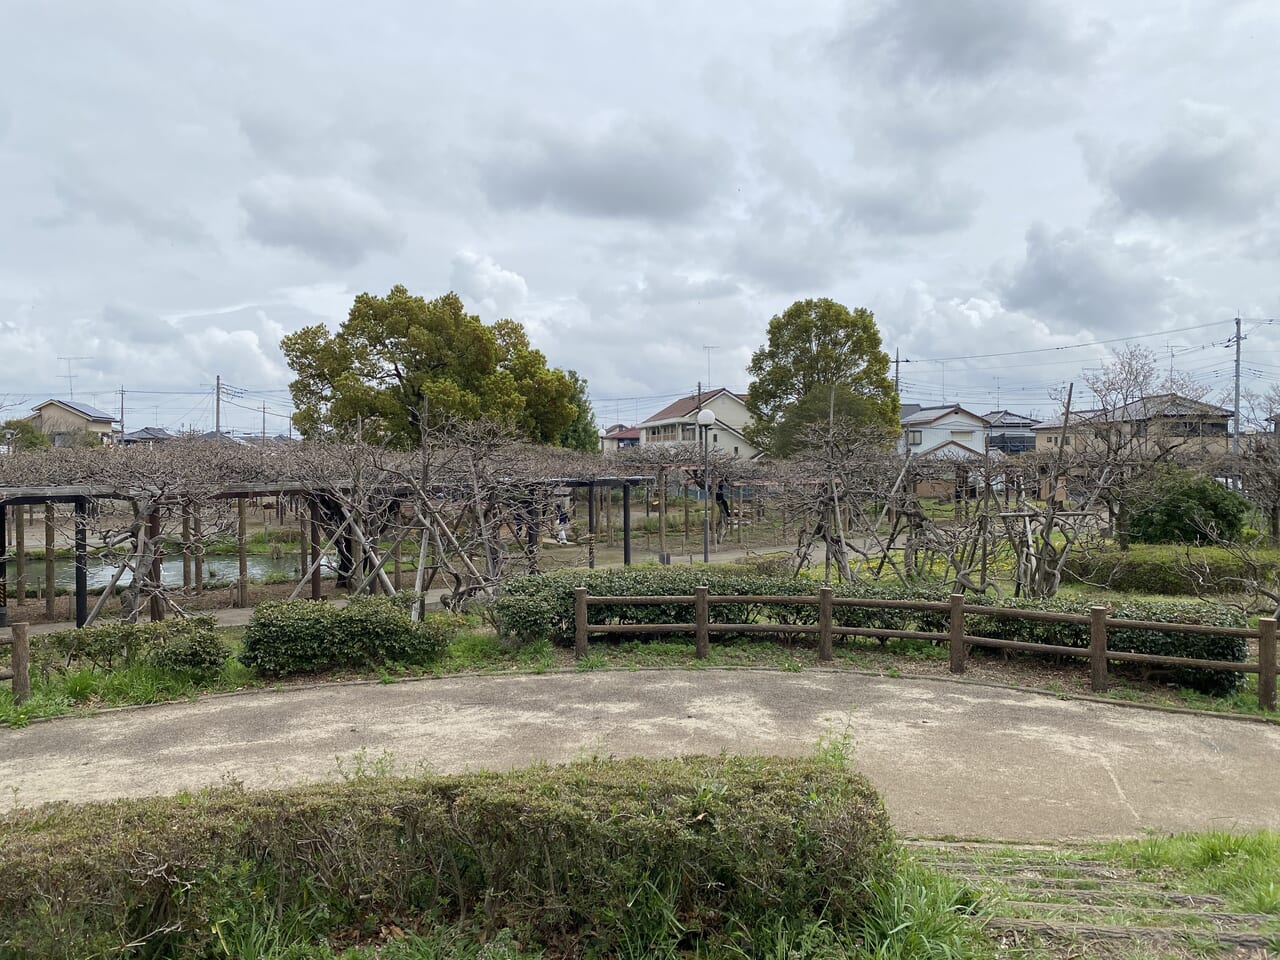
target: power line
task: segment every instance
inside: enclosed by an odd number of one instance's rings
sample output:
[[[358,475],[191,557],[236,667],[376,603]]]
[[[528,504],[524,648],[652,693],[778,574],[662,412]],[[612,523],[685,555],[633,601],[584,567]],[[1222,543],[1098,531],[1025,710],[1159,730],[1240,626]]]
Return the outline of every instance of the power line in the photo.
[[[1226,322],[1235,323],[1234,319],[1227,321],[1220,321],[1142,334],[1130,335],[1084,342],[1076,344],[995,353],[972,355],[961,355],[944,357],[924,358],[916,362],[945,362],[974,359],[986,359],[1063,351],[1122,342],[1127,342],[1176,333],[1209,328]]]

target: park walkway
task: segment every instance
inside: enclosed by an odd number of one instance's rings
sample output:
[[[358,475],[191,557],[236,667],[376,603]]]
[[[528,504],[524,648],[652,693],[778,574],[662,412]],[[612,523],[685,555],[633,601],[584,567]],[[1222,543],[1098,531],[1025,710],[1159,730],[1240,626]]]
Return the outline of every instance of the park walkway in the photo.
[[[359,683],[252,692],[0,730],[0,807],[169,793],[229,781],[259,788],[332,777],[345,770],[388,756],[398,770],[447,772],[567,761],[588,756],[665,756],[689,753],[809,754],[822,736],[849,736],[855,762],[882,791],[897,827],[906,835],[986,837],[1013,840],[1131,836],[1150,830],[1280,828],[1280,726],[1199,715],[1170,714],[951,681],[895,679],[813,669],[798,674],[757,670],[648,671],[454,677],[391,684]]]

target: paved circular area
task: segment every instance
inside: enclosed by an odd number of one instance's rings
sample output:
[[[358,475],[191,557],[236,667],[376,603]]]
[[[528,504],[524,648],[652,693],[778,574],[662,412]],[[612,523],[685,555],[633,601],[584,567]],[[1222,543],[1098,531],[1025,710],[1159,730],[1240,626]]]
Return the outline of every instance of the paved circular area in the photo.
[[[0,805],[10,808],[54,800],[90,800],[173,792],[234,779],[254,788],[331,777],[358,764],[447,772],[570,760],[594,754],[614,756],[728,752],[793,755],[811,753],[822,736],[849,734],[855,762],[883,792],[895,823],[904,834],[975,836],[1019,840],[1124,836],[1151,830],[1280,828],[1280,727],[1201,716],[1175,715],[939,680],[892,679],[814,670],[797,673],[707,670],[461,677],[408,683],[319,686],[216,698],[0,730]]]

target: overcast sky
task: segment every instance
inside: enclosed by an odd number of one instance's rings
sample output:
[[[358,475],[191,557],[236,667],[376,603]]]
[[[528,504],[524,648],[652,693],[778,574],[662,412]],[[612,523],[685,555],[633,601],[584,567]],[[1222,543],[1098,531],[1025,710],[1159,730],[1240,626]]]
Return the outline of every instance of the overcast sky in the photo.
[[[551,363],[587,376],[601,422],[640,420],[709,376],[712,383],[745,390],[749,355],[764,342],[768,319],[798,298],[825,296],[874,309],[888,353],[902,352],[903,399],[1052,413],[1049,393],[1133,337],[1219,394],[1230,389],[1232,317],[1245,316],[1245,386],[1264,387],[1280,375],[1280,325],[1256,322],[1280,316],[1280,5],[1273,0],[1053,0],[921,0],[875,3],[654,2],[396,3],[4,0],[0,7],[0,394],[21,406],[67,393],[70,370],[76,398],[115,410],[126,388],[126,426],[210,424],[214,376],[246,391],[231,402],[269,410],[268,430],[283,430],[290,376],[277,347],[280,336],[312,322],[339,324],[359,291],[384,293],[397,282],[429,298],[454,289],[487,323],[507,315],[522,321]],[[228,406],[232,425],[258,430],[262,414]]]

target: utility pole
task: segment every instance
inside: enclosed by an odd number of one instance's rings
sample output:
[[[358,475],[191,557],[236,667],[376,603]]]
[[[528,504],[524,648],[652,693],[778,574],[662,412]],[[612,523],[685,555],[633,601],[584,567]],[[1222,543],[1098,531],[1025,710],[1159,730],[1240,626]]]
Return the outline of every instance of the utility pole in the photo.
[[[120,393],[120,429],[121,437],[123,438],[125,431],[125,389],[122,383],[119,393]]]
[[[215,384],[215,433],[219,438],[221,435],[221,377],[217,374]]]
[[[264,401],[262,405],[262,439],[263,447],[265,450],[267,436],[266,421],[266,405]]]
[[[1239,438],[1241,421],[1240,406],[1241,382],[1241,343],[1244,338],[1241,332],[1241,318],[1237,316],[1235,320],[1235,332],[1234,339],[1235,349],[1234,372],[1234,425],[1232,443],[1233,454],[1239,454]]]

